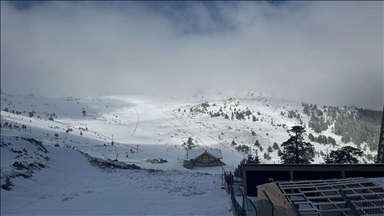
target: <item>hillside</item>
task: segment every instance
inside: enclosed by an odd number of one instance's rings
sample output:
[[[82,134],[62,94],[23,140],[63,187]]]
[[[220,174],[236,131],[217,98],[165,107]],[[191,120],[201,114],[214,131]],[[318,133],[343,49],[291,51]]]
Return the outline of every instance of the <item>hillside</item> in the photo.
[[[304,136],[306,140],[314,144],[316,151],[315,163],[323,163],[322,156],[327,152],[348,145],[354,146],[364,151],[364,157],[359,159],[361,163],[372,163],[376,158],[378,141],[382,112],[380,111],[361,109],[354,107],[335,107],[290,101],[273,97],[264,93],[244,92],[239,92],[229,95],[224,95],[220,93],[213,95],[209,99],[206,95],[197,96],[202,102],[192,105],[182,106],[178,109],[172,111],[177,118],[188,118],[200,124],[204,130],[211,134],[215,134],[220,141],[229,145],[235,141],[237,149],[242,149],[242,154],[257,149],[264,155],[260,155],[264,159],[263,163],[280,163],[279,159],[277,155],[278,148],[272,148],[274,146],[280,145],[289,138],[287,131],[292,125],[301,125],[305,127],[307,132]],[[268,152],[264,151],[269,147],[271,147],[273,151]],[[218,132],[214,130],[215,128],[223,130]],[[219,94],[220,98],[216,98]]]
[[[195,148],[221,148],[227,169],[232,170],[249,152],[254,153],[258,148],[263,163],[279,163],[276,147],[272,152],[267,152],[267,148],[275,143],[279,145],[290,137],[287,131],[293,125],[303,125],[307,130],[305,139],[315,145],[316,153],[315,163],[323,163],[321,155],[328,151],[347,145],[357,146],[365,151],[365,157],[360,161],[371,163],[376,156],[377,142],[380,125],[381,112],[358,109],[354,107],[335,107],[315,105],[276,98],[265,93],[243,92],[224,93],[220,92],[210,92],[187,98],[172,98],[157,96],[106,96],[82,98],[69,97],[63,98],[48,98],[36,95],[12,95],[2,94],[1,103],[1,119],[2,131],[12,131],[16,134],[23,134],[42,141],[45,146],[56,146],[73,148],[95,157],[115,159],[129,163],[134,163],[142,167],[167,170],[182,169],[182,162],[186,154],[186,149],[182,144],[190,137],[195,141]],[[147,162],[154,158],[165,158],[169,163],[155,164]],[[202,172],[221,173],[221,168],[204,168]]]
[[[1,157],[2,171],[2,179],[10,175],[13,186],[10,191],[1,189],[1,215],[167,215],[171,212],[178,215],[228,215],[229,203],[229,196],[220,188],[221,180],[219,175],[207,175],[177,171],[133,170],[114,169],[109,167],[92,166],[84,155],[72,149],[48,146],[44,148],[31,139],[16,138],[5,131],[2,135]]]
[[[73,97],[49,98],[38,95],[15,95],[1,94],[1,185],[11,191],[1,190],[2,215],[29,214],[90,214],[167,214],[171,211],[176,214],[207,214],[222,215],[229,214],[229,197],[220,188],[222,167],[195,167],[191,170],[183,167],[187,149],[210,148],[218,148],[223,154],[224,170],[234,170],[243,158],[258,151],[262,163],[281,163],[278,154],[280,144],[290,138],[287,129],[295,125],[303,125],[307,131],[304,138],[314,144],[316,151],[314,163],[323,163],[322,155],[329,151],[347,145],[356,146],[364,150],[364,156],[358,160],[362,163],[371,163],[375,160],[381,112],[350,107],[334,107],[284,100],[264,93],[244,92],[210,92],[187,98],[175,98],[159,96],[107,96],[80,98]],[[186,144],[190,137],[193,143]],[[114,169],[119,166],[125,169]],[[24,198],[20,200],[21,193]]]

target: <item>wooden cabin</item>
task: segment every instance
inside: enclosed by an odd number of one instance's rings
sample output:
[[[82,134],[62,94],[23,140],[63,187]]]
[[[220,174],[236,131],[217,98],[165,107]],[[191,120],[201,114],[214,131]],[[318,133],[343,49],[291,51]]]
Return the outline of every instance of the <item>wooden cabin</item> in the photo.
[[[184,167],[188,168],[199,167],[207,167],[220,166],[224,164],[221,160],[223,158],[222,155],[221,150],[217,149],[195,149],[187,151],[187,158],[184,162]]]

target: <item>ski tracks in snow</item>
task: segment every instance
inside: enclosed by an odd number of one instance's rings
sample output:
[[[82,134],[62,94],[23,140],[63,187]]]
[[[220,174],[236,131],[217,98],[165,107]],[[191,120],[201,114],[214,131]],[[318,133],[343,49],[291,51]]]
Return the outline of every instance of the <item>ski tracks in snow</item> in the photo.
[[[178,119],[163,111],[164,114],[171,119],[178,122],[180,124],[178,125],[177,125],[171,122],[162,116],[160,117],[169,123],[176,128],[181,129],[195,137],[198,140],[207,148],[210,148],[202,141],[201,137],[200,139],[201,135],[204,137],[207,137],[211,139],[215,142],[223,146],[224,148],[240,158],[240,159],[244,157],[229,147],[225,144],[221,142],[209,135],[198,132],[201,134],[200,137],[194,133],[190,132],[184,128],[181,127],[183,126],[187,128],[191,128],[190,127],[182,122]],[[207,143],[209,143],[208,141]]]
[[[132,135],[133,137],[137,129],[139,123],[140,117],[139,113],[137,111],[136,106],[134,106],[134,109],[137,115],[137,118],[136,123],[134,129],[132,133]]]

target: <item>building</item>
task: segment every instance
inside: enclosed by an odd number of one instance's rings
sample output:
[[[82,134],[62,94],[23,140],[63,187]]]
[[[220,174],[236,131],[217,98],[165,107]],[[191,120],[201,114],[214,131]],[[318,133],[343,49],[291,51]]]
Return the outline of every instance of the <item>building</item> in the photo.
[[[247,164],[243,165],[244,187],[245,196],[258,196],[257,186],[274,181],[285,181],[306,180],[329,179],[360,177],[374,178],[375,177],[384,177],[384,164]]]
[[[384,178],[360,178],[329,179],[325,180],[284,181],[273,182],[257,186],[258,190],[258,204],[257,215],[291,216],[298,215],[320,215],[324,216],[341,215],[384,215]]]
[[[221,150],[217,149],[194,149],[192,150],[188,150],[187,153],[187,158],[184,162],[184,167],[191,169],[194,167],[205,167],[220,166],[224,164],[224,163],[220,160],[224,158],[222,156]]]
[[[236,199],[232,199],[232,212],[236,215],[258,215],[289,216],[298,215],[302,216],[307,215],[323,215],[327,216],[340,215],[376,215],[384,215],[384,106],[378,149],[377,164],[249,164],[243,165],[244,191],[241,204]],[[242,186],[230,185],[233,192],[233,187],[241,188]],[[227,178],[224,178],[227,184]],[[235,197],[232,192],[232,198]]]
[[[384,164],[247,164],[243,166],[244,186],[237,186],[243,189],[242,201],[241,208],[235,209],[231,209],[239,214],[246,212],[246,215],[367,215],[384,215],[381,211],[384,206]],[[345,201],[339,190],[341,189],[344,191],[347,198],[351,201]],[[376,184],[377,179],[381,179],[379,185]],[[316,197],[321,197],[318,201]]]

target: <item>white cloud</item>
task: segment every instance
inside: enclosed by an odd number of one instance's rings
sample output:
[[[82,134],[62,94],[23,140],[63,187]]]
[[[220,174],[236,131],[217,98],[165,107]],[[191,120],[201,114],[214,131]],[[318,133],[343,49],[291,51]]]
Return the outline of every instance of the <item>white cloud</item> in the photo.
[[[191,2],[186,9],[179,10],[162,3],[156,10],[138,2],[97,3],[49,2],[23,10],[17,10],[7,2],[2,2],[1,80],[2,90],[17,93],[34,93],[50,95],[83,95],[146,93],[189,93],[206,88],[221,88],[270,91],[286,97],[332,105],[355,105],[361,107],[381,109],[383,97],[383,4],[379,2],[331,2],[287,3],[276,7],[264,2],[218,2],[213,4],[215,8],[209,8],[202,2]]]

